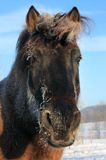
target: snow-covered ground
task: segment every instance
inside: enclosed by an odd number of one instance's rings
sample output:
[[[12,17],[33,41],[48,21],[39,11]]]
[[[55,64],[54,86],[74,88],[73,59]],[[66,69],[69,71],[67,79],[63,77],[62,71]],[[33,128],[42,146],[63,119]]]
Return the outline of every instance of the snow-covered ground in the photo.
[[[63,160],[106,160],[106,139],[97,139],[89,140],[85,139],[85,140],[78,142],[78,141],[73,145],[65,149],[67,150],[64,151],[64,155],[62,159]]]

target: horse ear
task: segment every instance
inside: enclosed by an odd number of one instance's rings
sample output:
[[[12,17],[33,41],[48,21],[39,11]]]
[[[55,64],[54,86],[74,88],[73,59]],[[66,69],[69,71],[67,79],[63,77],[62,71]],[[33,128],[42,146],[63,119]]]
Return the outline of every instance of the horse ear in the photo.
[[[79,22],[81,19],[80,13],[79,12],[77,8],[75,7],[72,8],[72,9],[67,15],[70,19],[71,20],[75,22]]]
[[[27,28],[28,32],[32,32],[30,33],[34,32],[36,26],[40,18],[40,14],[39,13],[34,7],[35,6],[31,6],[27,14],[26,19]]]

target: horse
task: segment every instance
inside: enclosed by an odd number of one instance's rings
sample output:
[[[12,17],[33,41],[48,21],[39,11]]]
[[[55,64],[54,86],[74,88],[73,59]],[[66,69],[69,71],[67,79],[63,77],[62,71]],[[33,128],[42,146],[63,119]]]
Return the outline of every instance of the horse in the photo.
[[[41,14],[36,10],[34,6],[31,6],[28,11],[26,17],[26,23],[25,27],[20,34],[17,42],[16,49],[16,58],[11,70],[7,77],[3,79],[0,83],[0,160],[60,160],[63,154],[64,148],[73,144],[75,139],[80,122],[81,114],[78,108],[78,102],[80,91],[79,68],[79,64],[82,57],[80,50],[78,46],[77,41],[79,34],[83,31],[84,21],[84,17],[80,15],[79,11],[77,7],[73,7],[68,13],[58,13],[54,15],[45,14]]]

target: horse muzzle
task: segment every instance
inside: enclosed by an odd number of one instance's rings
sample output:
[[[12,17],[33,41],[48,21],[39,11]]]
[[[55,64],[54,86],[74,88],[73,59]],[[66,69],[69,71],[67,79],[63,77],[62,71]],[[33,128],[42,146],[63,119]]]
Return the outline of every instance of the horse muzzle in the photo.
[[[80,123],[80,117],[81,117],[80,113],[78,109],[72,112],[70,112],[70,116],[65,113],[61,113],[57,111],[58,112],[54,111],[54,112],[48,108],[42,111],[41,120],[41,124],[42,128],[44,128],[48,134],[49,135],[47,139],[48,143],[49,144],[54,147],[64,147],[72,145],[74,143],[77,130],[78,127]]]

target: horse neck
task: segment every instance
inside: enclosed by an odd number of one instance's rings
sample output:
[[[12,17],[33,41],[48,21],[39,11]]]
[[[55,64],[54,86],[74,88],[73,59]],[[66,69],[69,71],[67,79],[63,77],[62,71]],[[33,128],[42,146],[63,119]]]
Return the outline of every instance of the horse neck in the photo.
[[[51,146],[43,147],[45,146],[39,147],[38,145],[34,146],[31,144],[29,144],[26,149],[24,153],[24,156],[20,157],[23,159],[26,158],[24,159],[29,159],[33,158],[31,159],[42,160],[60,160],[63,154],[63,150],[62,148],[58,148],[58,149],[50,147]],[[39,139],[38,140],[39,142]]]

